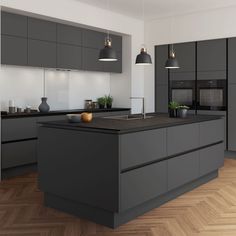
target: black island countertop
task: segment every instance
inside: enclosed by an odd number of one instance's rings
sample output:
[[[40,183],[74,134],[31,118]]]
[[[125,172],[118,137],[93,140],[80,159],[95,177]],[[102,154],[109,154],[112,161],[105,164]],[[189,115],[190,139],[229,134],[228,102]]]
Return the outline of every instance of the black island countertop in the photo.
[[[107,112],[124,111],[129,111],[132,109],[128,108],[112,108],[108,109],[104,108],[106,109],[74,109],[58,110],[50,111],[45,113],[43,112],[37,112],[33,111],[29,113],[21,112],[23,113],[14,113],[10,114],[10,113],[5,114],[1,114],[1,118],[3,119],[16,118],[30,117],[49,116],[61,115],[72,114],[79,114],[85,112],[99,113],[103,112]]]
[[[58,128],[89,131],[95,132],[112,133],[119,133],[117,134],[129,133],[147,130],[163,128],[174,126],[182,125],[214,120],[222,118],[222,116],[216,115],[189,115],[185,118],[171,118],[166,114],[160,114],[152,113],[147,115],[153,115],[153,118],[130,120],[119,120],[112,117],[108,117],[104,118],[102,117],[98,118],[94,118],[91,123],[82,123],[84,122],[76,123],[69,123],[67,120],[61,121],[41,122],[40,124],[49,127],[47,126]]]

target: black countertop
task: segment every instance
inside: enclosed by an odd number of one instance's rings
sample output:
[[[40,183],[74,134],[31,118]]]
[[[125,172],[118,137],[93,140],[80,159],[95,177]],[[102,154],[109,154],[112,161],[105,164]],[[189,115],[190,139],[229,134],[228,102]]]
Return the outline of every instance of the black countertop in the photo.
[[[91,123],[70,123],[67,121],[61,121],[43,122],[39,124],[49,127],[53,127],[58,128],[78,130],[107,133],[114,133],[118,134],[129,133],[147,130],[162,128],[181,125],[201,122],[219,119],[223,116],[209,115],[190,115],[185,118],[169,118],[168,114],[148,114],[155,117],[145,119],[131,120],[120,120],[112,119],[112,117],[108,118],[94,118]]]
[[[97,113],[102,112],[107,112],[124,111],[130,111],[130,108],[112,108],[110,109],[78,109],[64,110],[50,111],[45,113],[41,112],[22,113],[16,113],[3,115],[2,113],[1,117],[2,119],[15,118],[29,117],[46,116],[63,115],[69,114],[73,114],[87,112]]]

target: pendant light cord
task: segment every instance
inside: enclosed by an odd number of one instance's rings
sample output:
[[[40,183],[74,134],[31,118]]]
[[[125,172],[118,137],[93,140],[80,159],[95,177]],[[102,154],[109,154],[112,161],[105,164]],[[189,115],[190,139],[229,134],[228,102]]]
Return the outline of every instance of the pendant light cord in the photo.
[[[46,71],[44,67],[43,74],[43,97],[47,96],[46,95]]]
[[[107,8],[109,16],[108,18],[110,18],[110,4],[109,0],[107,0]],[[107,39],[110,40],[110,32],[108,28],[107,31]]]

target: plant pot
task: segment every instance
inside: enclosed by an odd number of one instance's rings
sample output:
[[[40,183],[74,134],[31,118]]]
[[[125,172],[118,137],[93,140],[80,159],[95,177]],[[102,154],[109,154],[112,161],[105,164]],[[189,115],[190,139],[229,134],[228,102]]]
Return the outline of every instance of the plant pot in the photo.
[[[105,105],[99,104],[99,109],[104,109],[105,107]]]
[[[47,97],[42,97],[41,99],[42,101],[38,108],[40,112],[49,112],[50,108],[50,107],[47,103]]]
[[[178,116],[181,118],[186,118],[187,116],[188,109],[179,109],[178,112]]]
[[[177,110],[175,109],[169,109],[169,117],[174,118],[178,117],[177,116]]]
[[[111,109],[112,108],[112,104],[108,104],[106,105],[107,109]]]

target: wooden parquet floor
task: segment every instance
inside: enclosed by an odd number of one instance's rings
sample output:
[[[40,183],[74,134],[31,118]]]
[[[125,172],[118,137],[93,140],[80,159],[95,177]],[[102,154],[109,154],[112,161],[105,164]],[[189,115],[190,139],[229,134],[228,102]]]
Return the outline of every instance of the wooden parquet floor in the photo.
[[[4,181],[0,183],[0,236],[96,236],[179,236],[236,236],[236,160],[227,159],[224,166],[220,171],[218,178],[161,206],[114,230],[75,217],[43,206],[43,195],[37,188],[37,174],[32,174]]]

